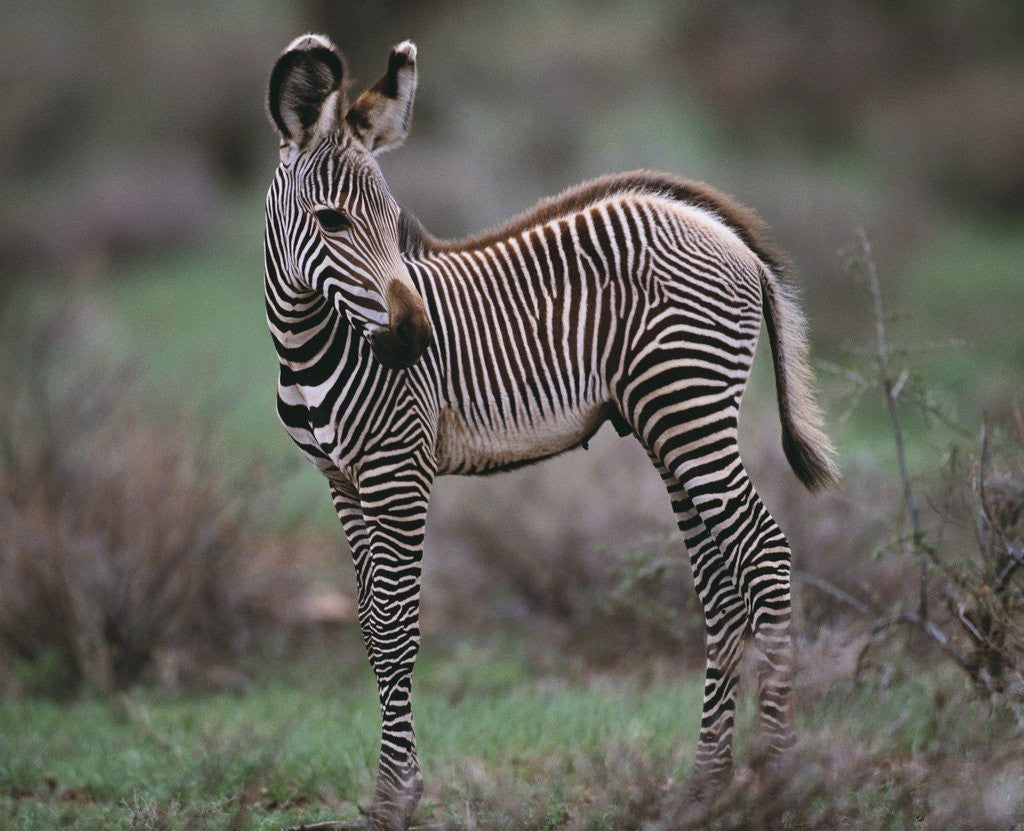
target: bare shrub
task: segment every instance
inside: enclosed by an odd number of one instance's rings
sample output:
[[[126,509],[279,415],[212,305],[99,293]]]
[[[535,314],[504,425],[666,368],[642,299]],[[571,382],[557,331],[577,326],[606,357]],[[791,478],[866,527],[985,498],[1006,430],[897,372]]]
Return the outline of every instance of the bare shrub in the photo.
[[[12,371],[0,380],[0,567],[0,640],[10,653],[30,661],[57,660],[59,672],[52,685],[67,692],[84,683],[103,691],[138,681],[160,655],[187,654],[193,664],[214,665],[234,657],[252,644],[275,618],[267,612],[291,605],[299,586],[293,575],[281,570],[282,554],[261,537],[253,508],[259,489],[256,471],[228,475],[221,468],[203,425],[144,397],[130,367],[101,360],[82,342],[78,314],[69,310],[36,327],[27,326],[7,341]]]
[[[1011,710],[1020,729],[1024,729],[1024,568],[1024,522],[1024,420],[1016,410],[1016,422],[1007,432],[1017,438],[1006,447],[993,475],[987,430],[983,430],[979,452],[957,450],[947,471],[938,480],[946,496],[921,502],[918,483],[908,464],[902,414],[906,401],[935,414],[927,391],[909,382],[910,370],[897,371],[888,342],[878,276],[867,237],[860,231],[851,259],[851,269],[864,278],[874,310],[876,372],[861,383],[881,393],[889,415],[903,505],[903,516],[898,520],[895,549],[913,570],[914,595],[890,613],[874,607],[876,641],[886,637],[895,626],[905,626],[929,640],[970,678],[975,687],[994,702]]]
[[[877,756],[852,739],[823,732],[802,743],[782,759],[771,762],[756,758],[750,767],[740,771],[726,790],[711,804],[699,804],[685,798],[684,790],[666,795],[659,818],[645,827],[678,831],[712,828],[722,831],[772,831],[779,828],[802,829],[844,828],[853,829],[977,829],[986,831],[1013,827],[1024,800],[1016,773],[1019,748],[1007,745],[992,752],[933,753],[921,760]]]
[[[619,439],[609,427],[597,434],[587,451],[577,451],[539,465],[482,480],[448,478],[439,480],[431,509],[424,560],[424,614],[426,626],[484,629],[527,640],[531,656],[541,660],[569,655],[600,664],[627,662],[653,654],[680,655],[695,661],[703,656],[702,619],[694,598],[687,557],[662,482],[641,448],[631,439]]]
[[[1024,459],[1024,424],[1018,421],[1014,434],[1003,435],[998,450],[993,452],[986,429],[978,452],[966,458],[958,454],[951,459],[946,481],[946,494],[934,500],[941,517],[932,534],[922,542],[932,552],[933,590],[946,614],[938,621],[951,640],[945,648],[983,694],[1010,706],[1020,728],[1024,730],[1024,579]]]

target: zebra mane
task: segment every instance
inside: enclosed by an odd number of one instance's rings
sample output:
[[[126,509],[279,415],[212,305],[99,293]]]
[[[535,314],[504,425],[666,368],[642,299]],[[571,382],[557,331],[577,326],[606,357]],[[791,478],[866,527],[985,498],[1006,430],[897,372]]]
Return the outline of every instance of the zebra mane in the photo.
[[[572,187],[555,196],[543,199],[532,208],[502,224],[477,235],[457,240],[445,240],[434,237],[415,216],[403,209],[399,223],[400,243],[404,252],[412,255],[480,248],[515,236],[532,227],[582,210],[608,197],[631,194],[660,196],[707,210],[714,214],[741,239],[762,262],[780,277],[786,270],[786,257],[766,239],[766,225],[754,212],[707,184],[681,179],[670,174],[641,170],[605,176]]]

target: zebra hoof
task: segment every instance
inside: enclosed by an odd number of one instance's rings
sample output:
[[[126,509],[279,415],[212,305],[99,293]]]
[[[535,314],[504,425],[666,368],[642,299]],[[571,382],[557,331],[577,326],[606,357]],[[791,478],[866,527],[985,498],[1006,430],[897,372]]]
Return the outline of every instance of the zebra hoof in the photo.
[[[685,785],[685,791],[686,800],[697,805],[707,805],[728,786],[733,777],[733,767],[731,761],[699,766],[694,769]]]

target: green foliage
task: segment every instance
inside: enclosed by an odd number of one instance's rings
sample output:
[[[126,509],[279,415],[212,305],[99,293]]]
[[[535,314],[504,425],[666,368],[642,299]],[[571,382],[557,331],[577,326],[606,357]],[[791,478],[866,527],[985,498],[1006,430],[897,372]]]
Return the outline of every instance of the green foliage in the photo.
[[[16,659],[13,663],[13,685],[27,695],[57,697],[63,691],[73,687],[76,671],[68,662],[65,655],[58,649],[50,648],[42,650],[29,658]]]
[[[148,382],[156,389],[181,390],[182,396],[195,409],[217,412],[230,404],[230,415],[225,426],[232,435],[246,436],[253,449],[272,456],[288,449],[287,442],[269,441],[276,419],[274,408],[276,360],[266,327],[262,288],[262,200],[258,193],[248,193],[233,223],[212,245],[198,247],[186,253],[137,261],[121,269],[116,279],[101,287],[103,302],[111,308],[114,343],[126,354],[141,357]]]
[[[1024,387],[1024,328],[1020,324],[1020,311],[1024,306],[1024,277],[1020,266],[1024,259],[1024,232],[1018,223],[949,221],[932,232],[909,264],[899,292],[898,306],[906,310],[904,323],[908,336],[927,349],[921,353],[920,368],[955,401],[968,402],[979,400],[983,407],[994,408],[1001,397],[1012,398]]]
[[[177,395],[202,422],[210,423],[209,449],[232,471],[242,471],[255,460],[277,466],[282,478],[271,509],[277,526],[336,531],[338,526],[322,477],[303,460],[281,427],[276,414],[276,360],[266,324],[262,290],[262,195],[250,192],[242,199],[232,221],[214,245],[200,247],[188,254],[149,259],[124,267],[117,280],[104,285],[101,297],[110,311],[113,347],[141,363],[143,386],[151,393]]]

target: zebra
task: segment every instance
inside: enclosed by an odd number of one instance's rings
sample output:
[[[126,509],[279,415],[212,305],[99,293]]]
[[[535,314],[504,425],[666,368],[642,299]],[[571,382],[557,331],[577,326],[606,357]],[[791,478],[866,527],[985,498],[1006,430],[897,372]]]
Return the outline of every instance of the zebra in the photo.
[[[391,196],[375,157],[401,144],[409,132],[417,80],[416,48],[409,40],[391,47],[386,73],[348,105],[345,60],[327,36],[308,34],[293,40],[272,68],[267,109],[280,138],[280,161],[266,200],[265,289],[267,319],[279,359],[278,414],[289,436],[325,477],[353,556],[362,637],[378,685],[382,725],[378,777],[368,821],[372,828],[405,828],[423,790],[411,709],[411,675],[421,639],[418,618],[424,525],[432,482],[438,474],[489,474],[553,456],[584,444],[605,422],[641,441],[665,484],[684,539],[706,623],[706,685],[693,774],[697,795],[719,787],[730,775],[738,661],[748,632],[759,649],[758,708],[762,740],[773,753],[791,746],[790,546],[748,479],[737,446],[738,413],[763,319],[771,343],[785,456],[800,481],[812,491],[835,483],[838,475],[808,361],[805,319],[785,278],[783,257],[765,241],[763,225],[752,213],[707,185],[647,171],[607,176],[567,190],[493,230],[460,242],[436,239]]]

